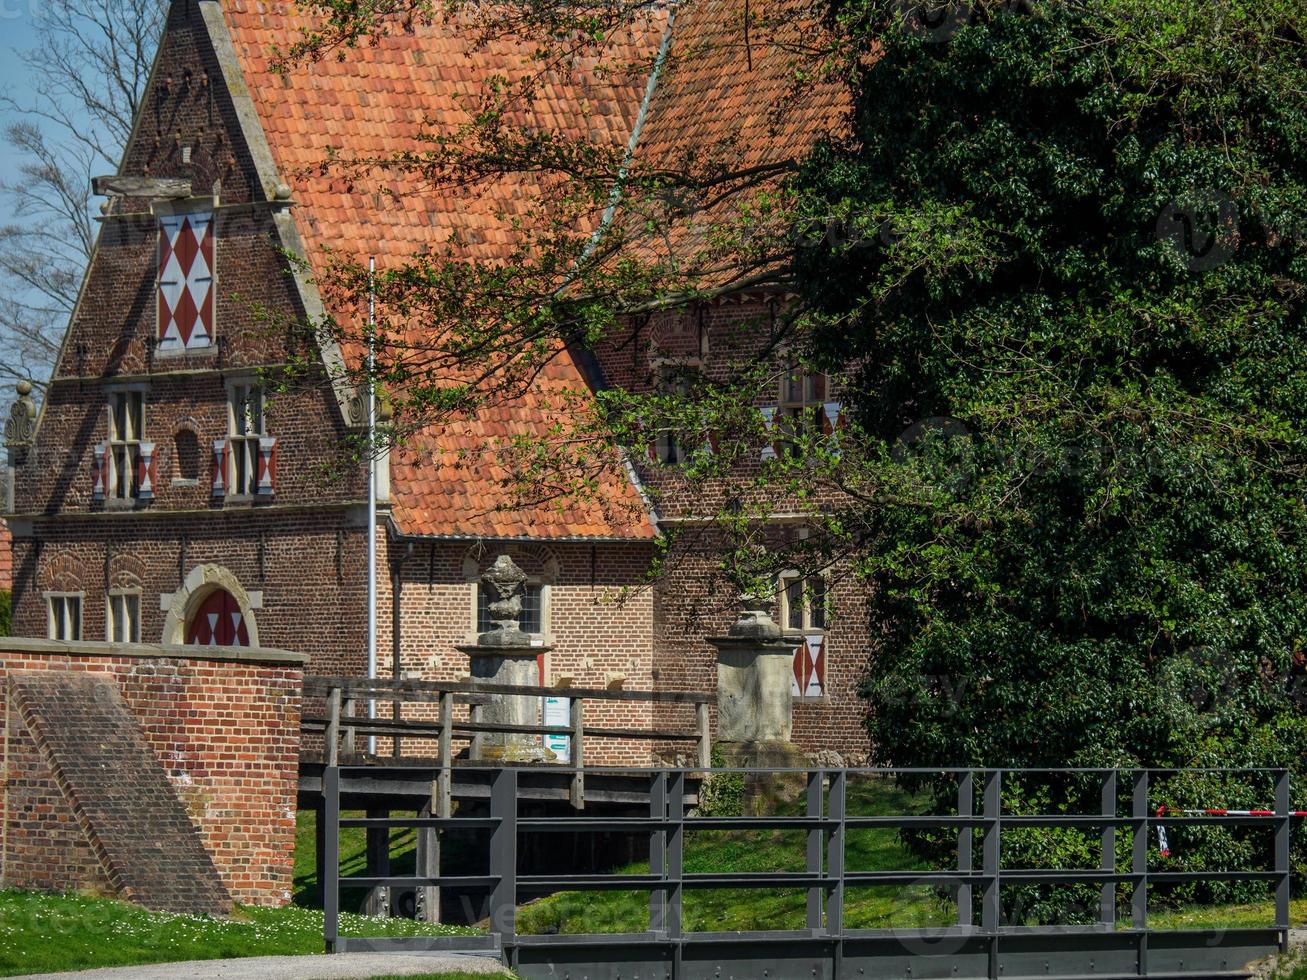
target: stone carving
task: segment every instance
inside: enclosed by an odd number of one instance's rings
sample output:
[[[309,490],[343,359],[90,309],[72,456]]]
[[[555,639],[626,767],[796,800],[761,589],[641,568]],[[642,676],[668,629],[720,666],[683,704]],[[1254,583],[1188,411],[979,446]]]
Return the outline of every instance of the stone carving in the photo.
[[[740,600],[742,608],[739,618],[728,630],[728,635],[732,637],[759,640],[778,640],[782,634],[781,627],[771,618],[770,611],[772,601],[771,597],[763,595],[743,594]]]
[[[31,382],[25,380],[19,382],[17,386],[18,398],[12,407],[4,428],[5,447],[12,449],[27,447],[34,441],[37,411],[35,400],[30,396],[33,389]]]
[[[530,647],[531,641],[530,636],[520,630],[519,624],[526,574],[507,554],[501,554],[481,577],[481,584],[488,599],[488,609],[492,622],[492,629],[478,635],[478,644],[483,647]]]

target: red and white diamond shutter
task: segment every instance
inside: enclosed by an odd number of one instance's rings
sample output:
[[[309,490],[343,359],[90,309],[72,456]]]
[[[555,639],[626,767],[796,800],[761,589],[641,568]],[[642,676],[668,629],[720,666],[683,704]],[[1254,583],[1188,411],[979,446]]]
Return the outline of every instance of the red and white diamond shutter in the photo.
[[[250,646],[248,630],[239,606],[233,596],[224,590],[217,590],[206,598],[195,612],[187,629],[186,642],[189,645]]]
[[[213,216],[210,210],[159,216],[158,337],[160,350],[176,350],[208,347],[212,344],[214,317],[214,249]]]
[[[795,651],[793,665],[793,676],[791,690],[792,696],[799,697],[818,698],[823,696],[825,667],[824,650],[826,638],[822,633],[804,634],[803,641]]]

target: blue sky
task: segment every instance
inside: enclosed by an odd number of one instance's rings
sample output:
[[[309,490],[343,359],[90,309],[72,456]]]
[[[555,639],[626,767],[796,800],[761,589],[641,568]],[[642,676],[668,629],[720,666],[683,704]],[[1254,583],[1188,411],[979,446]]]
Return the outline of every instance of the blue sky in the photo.
[[[16,53],[33,45],[34,16],[39,15],[41,0],[0,0],[0,90],[20,102],[27,102],[33,97],[32,80]],[[11,175],[18,162],[18,157],[6,142],[0,141],[0,175]],[[6,125],[10,122],[7,113],[4,120]]]
[[[30,104],[36,99],[35,83],[18,53],[30,49],[36,44],[35,27],[45,0],[0,0],[0,90],[20,104]],[[0,178],[10,179],[21,160],[21,156],[4,140],[0,138]],[[12,114],[0,108],[0,131],[13,120]],[[0,222],[5,221],[4,206],[0,203]],[[117,163],[116,159],[104,172],[109,172]]]

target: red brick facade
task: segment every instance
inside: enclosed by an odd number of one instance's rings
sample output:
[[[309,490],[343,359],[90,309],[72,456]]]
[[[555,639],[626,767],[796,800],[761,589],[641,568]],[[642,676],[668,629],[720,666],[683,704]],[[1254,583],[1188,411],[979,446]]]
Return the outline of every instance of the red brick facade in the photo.
[[[7,691],[9,671],[91,672],[113,679],[196,826],[233,899],[243,904],[282,905],[290,900],[294,841],[303,659],[277,650],[208,650],[204,656],[176,649],[115,647],[103,643],[62,645],[40,641],[0,641],[0,689]],[[3,806],[0,810],[0,888],[83,889],[111,892],[107,877],[21,722],[16,725],[8,694],[0,733],[5,759]]]
[[[110,637],[108,610],[116,595],[138,596],[141,641],[183,642],[201,600],[219,588],[231,593],[259,645],[304,652],[314,673],[363,674],[366,648],[366,473],[340,449],[351,431],[350,396],[322,381],[269,393],[266,431],[276,442],[275,490],[263,497],[214,497],[211,464],[214,443],[229,437],[231,386],[307,353],[283,324],[319,314],[317,291],[280,252],[345,233],[339,215],[298,202],[304,176],[287,170],[272,139],[289,124],[281,115],[301,111],[280,75],[253,96],[244,75],[267,60],[256,44],[263,14],[200,0],[172,5],[159,59],[120,173],[191,179],[196,198],[214,195],[215,287],[214,345],[172,353],[156,348],[158,224],[147,200],[116,199],[108,214],[41,414],[35,445],[16,454],[14,519],[15,635],[43,638],[51,627],[50,596],[80,597],[80,636],[90,642]],[[651,590],[644,583],[654,547],[642,529],[610,534],[589,524],[571,538],[545,522],[499,538],[460,526],[407,525],[382,495],[378,657],[383,676],[392,670],[391,575],[399,569],[401,671],[443,680],[467,675],[467,657],[454,648],[475,636],[475,577],[505,549],[545,590],[545,680],[580,686],[715,690],[714,650],[702,637],[721,632],[732,617],[733,597],[712,588],[710,554],[690,554]],[[756,349],[757,321],[771,310],[764,300],[666,316],[646,326],[657,337],[598,354],[609,383],[647,384],[653,356],[701,357],[705,371],[724,371]],[[870,650],[865,610],[854,584],[840,579],[833,592],[825,697],[796,706],[795,738],[803,747],[860,755],[866,742],[855,687]],[[144,438],[155,444],[152,500],[95,500],[96,447],[110,438],[109,399],[124,388],[144,393]],[[676,473],[646,472],[670,527],[713,501],[676,486]],[[599,709],[588,725],[689,727],[688,717],[657,718],[646,704]],[[397,56],[390,46],[421,42],[392,38],[374,55],[392,70],[420,76],[422,59]],[[644,762],[648,747],[613,743],[594,762]],[[462,501],[466,489],[453,480],[425,497]],[[323,66],[322,85],[339,84],[347,66]],[[403,130],[381,115],[380,133]],[[425,108],[409,97],[414,124]],[[362,91],[358,78],[344,78],[350,92]],[[259,734],[248,726],[239,737],[253,742]],[[216,663],[214,672],[250,668]],[[390,215],[373,229],[386,236]],[[322,131],[314,146],[334,142]]]

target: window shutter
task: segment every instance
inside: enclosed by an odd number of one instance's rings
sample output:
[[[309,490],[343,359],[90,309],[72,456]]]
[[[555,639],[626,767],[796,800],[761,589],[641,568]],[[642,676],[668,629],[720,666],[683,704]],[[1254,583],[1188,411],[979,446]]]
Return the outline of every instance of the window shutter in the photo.
[[[259,438],[259,447],[257,481],[256,496],[271,498],[275,492],[277,455],[277,438],[265,436]]]
[[[794,653],[791,695],[797,697],[821,697],[824,693],[825,649],[826,638],[823,633],[806,634]]]
[[[91,473],[92,477],[92,501],[101,502],[105,499],[107,474],[106,463],[106,444],[102,442],[93,446],[93,453]]]
[[[157,474],[156,467],[156,445],[151,442],[141,442],[136,462],[137,466],[137,491],[136,496],[138,500],[152,500],[154,496],[154,486]]]
[[[214,313],[214,250],[213,215],[210,210],[160,216],[159,222],[158,311],[159,350],[204,348],[212,344]]]
[[[228,445],[226,440],[215,440],[213,444],[212,469],[212,487],[211,496],[215,499],[221,499],[225,497],[227,492],[228,454]]]
[[[774,428],[777,405],[760,407],[765,432],[770,438]],[[760,460],[774,459],[777,455],[777,450],[774,442],[768,441],[761,449]]]
[[[829,401],[822,404],[824,419],[823,430],[828,435],[834,435],[842,425],[842,406],[839,402]]]

